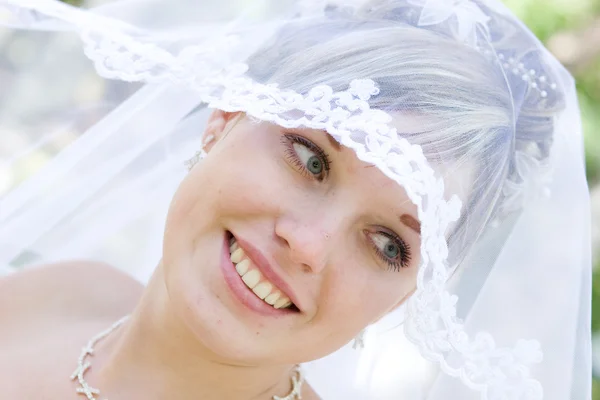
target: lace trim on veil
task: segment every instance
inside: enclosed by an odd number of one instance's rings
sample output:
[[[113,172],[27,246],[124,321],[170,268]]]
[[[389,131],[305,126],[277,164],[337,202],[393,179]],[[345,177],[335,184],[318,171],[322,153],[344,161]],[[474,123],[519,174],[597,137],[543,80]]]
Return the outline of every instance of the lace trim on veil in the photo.
[[[512,348],[496,346],[493,336],[485,332],[470,337],[465,331],[464,324],[456,316],[457,297],[449,293],[445,287],[451,272],[446,264],[448,250],[445,238],[446,227],[460,216],[461,203],[457,196],[445,201],[443,180],[435,176],[420,147],[398,136],[395,128],[391,125],[392,117],[384,111],[370,108],[369,99],[380,92],[374,82],[367,79],[351,81],[347,90],[336,92],[327,85],[315,86],[305,95],[289,90],[281,90],[277,86],[257,83],[245,75],[247,64],[231,62],[225,50],[235,43],[236,37],[224,37],[222,41],[210,45],[187,47],[176,56],[154,45],[139,42],[133,37],[104,27],[101,18],[94,22],[88,14],[84,24],[78,17],[86,13],[62,12],[62,7],[48,1],[13,0],[16,5],[64,20],[77,27],[85,46],[85,53],[94,63],[99,74],[104,77],[129,81],[168,82],[194,88],[209,106],[228,111],[242,111],[255,118],[285,127],[304,127],[325,130],[343,145],[354,150],[359,159],[377,166],[384,174],[401,185],[417,208],[422,230],[421,264],[417,280],[417,290],[408,302],[405,329],[407,337],[418,346],[423,356],[438,363],[446,374],[456,377],[473,389],[481,392],[481,399],[542,399],[542,385],[530,376],[530,365],[541,361],[542,355],[537,342],[521,340]],[[363,134],[364,144],[355,140],[357,131]]]

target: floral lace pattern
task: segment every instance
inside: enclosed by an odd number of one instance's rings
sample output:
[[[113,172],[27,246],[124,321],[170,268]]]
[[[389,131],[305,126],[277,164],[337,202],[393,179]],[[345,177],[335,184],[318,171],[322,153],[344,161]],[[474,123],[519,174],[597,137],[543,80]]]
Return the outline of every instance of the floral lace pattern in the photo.
[[[408,0],[409,4],[422,8],[419,20],[418,25],[424,27],[431,25],[437,25],[455,16],[457,28],[456,33],[456,39],[469,45],[475,47],[477,40],[476,30],[479,25],[487,35],[488,33],[487,23],[490,19],[481,9],[478,5],[469,0]]]
[[[244,111],[250,116],[286,127],[305,127],[327,131],[343,145],[354,150],[359,159],[376,166],[387,176],[401,185],[417,208],[421,226],[421,265],[418,275],[418,289],[409,301],[405,328],[407,336],[418,346],[423,356],[438,363],[447,374],[460,378],[466,385],[480,392],[483,400],[518,399],[542,399],[542,387],[530,374],[529,365],[542,359],[537,342],[519,341],[514,348],[498,348],[491,335],[483,332],[471,337],[466,333],[462,322],[456,318],[456,298],[445,289],[450,272],[446,264],[448,251],[445,234],[449,224],[459,218],[461,205],[459,198],[444,199],[444,181],[437,177],[418,145],[413,145],[399,136],[388,113],[370,107],[369,100],[380,92],[373,80],[363,79],[351,81],[347,90],[337,92],[327,85],[313,87],[306,95],[253,81],[244,75],[248,67],[241,63],[232,63],[223,49],[235,45],[235,37],[227,37],[211,46],[189,47],[174,55],[154,45],[141,43],[132,37],[95,28],[87,29],[80,27],[86,54],[94,62],[99,73],[104,77],[129,81],[168,82],[194,87],[210,106],[229,111]],[[424,6],[421,21],[424,26],[439,23],[453,15],[473,17],[458,28],[458,38],[470,43],[476,24],[484,25],[488,18],[472,1],[410,0],[413,4]],[[44,13],[44,1],[28,7]],[[522,159],[523,170],[534,168]],[[363,140],[357,142],[357,132]]]
[[[401,185],[417,208],[422,230],[421,265],[418,278],[418,289],[409,302],[406,329],[407,336],[417,345],[424,356],[439,363],[446,373],[459,378],[473,389],[482,391],[482,399],[491,400],[508,398],[523,399],[542,399],[541,385],[529,376],[528,364],[541,359],[538,343],[521,341],[515,348],[497,348],[491,335],[484,333],[471,338],[465,333],[462,323],[456,319],[456,297],[449,294],[445,288],[449,273],[445,263],[448,255],[445,233],[449,224],[459,218],[461,203],[455,196],[447,202],[444,198],[444,182],[436,177],[418,145],[411,145],[406,139],[400,138],[390,124],[392,117],[383,111],[369,108],[368,100],[379,92],[372,80],[354,80],[347,91],[335,92],[327,85],[314,87],[304,96],[296,92],[254,82],[243,75],[243,67],[234,72],[215,76],[208,80],[199,80],[191,74],[187,82],[206,95],[205,99],[210,106],[228,111],[244,111],[250,116],[286,127],[304,127],[325,130],[343,145],[354,150],[361,160],[375,165],[387,176]],[[459,354],[462,362],[453,367],[447,360],[448,356]],[[157,79],[169,79],[179,83],[185,81],[181,75],[167,75]],[[364,144],[353,140],[355,132],[364,133]],[[101,57],[94,62],[106,65]],[[131,80],[132,76],[129,72],[124,77]]]

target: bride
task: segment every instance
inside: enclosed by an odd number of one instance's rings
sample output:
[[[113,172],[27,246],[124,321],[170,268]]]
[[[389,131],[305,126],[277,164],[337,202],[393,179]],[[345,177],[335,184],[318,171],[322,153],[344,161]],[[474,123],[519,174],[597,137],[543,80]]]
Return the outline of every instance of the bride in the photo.
[[[21,270],[0,279],[0,392],[3,399],[590,399],[589,211],[581,147],[583,143],[573,79],[505,7],[493,0],[369,0],[369,1],[270,2],[122,0],[82,11],[51,0],[1,0],[9,20],[5,24],[36,41],[78,35],[93,62],[99,81],[113,88],[113,103],[74,125],[79,132],[65,144],[40,126],[40,114],[8,113],[23,131],[36,126],[34,145],[2,161],[15,172],[38,154],[56,152],[42,167],[0,197],[0,263]],[[54,61],[71,80],[68,70],[81,58],[67,55]],[[132,82],[119,87],[98,77]],[[33,71],[15,71],[21,80]]]

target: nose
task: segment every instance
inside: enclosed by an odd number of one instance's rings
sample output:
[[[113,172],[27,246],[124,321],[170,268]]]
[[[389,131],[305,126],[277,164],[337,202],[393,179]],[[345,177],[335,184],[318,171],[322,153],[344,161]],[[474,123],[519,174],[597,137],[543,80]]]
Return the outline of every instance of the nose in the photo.
[[[291,215],[282,216],[276,221],[275,230],[276,237],[286,249],[288,253],[289,259],[293,264],[301,266],[304,271],[308,273],[318,274],[324,270],[328,263],[333,245],[334,232],[340,230],[334,219],[330,217],[316,216],[307,219],[305,214],[301,220]]]

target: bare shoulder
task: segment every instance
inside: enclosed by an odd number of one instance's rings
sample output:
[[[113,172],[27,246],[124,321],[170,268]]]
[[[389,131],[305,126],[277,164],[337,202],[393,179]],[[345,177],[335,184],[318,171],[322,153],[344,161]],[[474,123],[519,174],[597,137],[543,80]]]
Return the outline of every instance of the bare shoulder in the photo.
[[[47,315],[77,318],[93,316],[97,318],[110,317],[132,311],[142,294],[143,286],[128,275],[106,264],[94,262],[78,260],[38,266],[0,278],[0,321],[12,318],[18,313],[32,314],[39,316]]]

